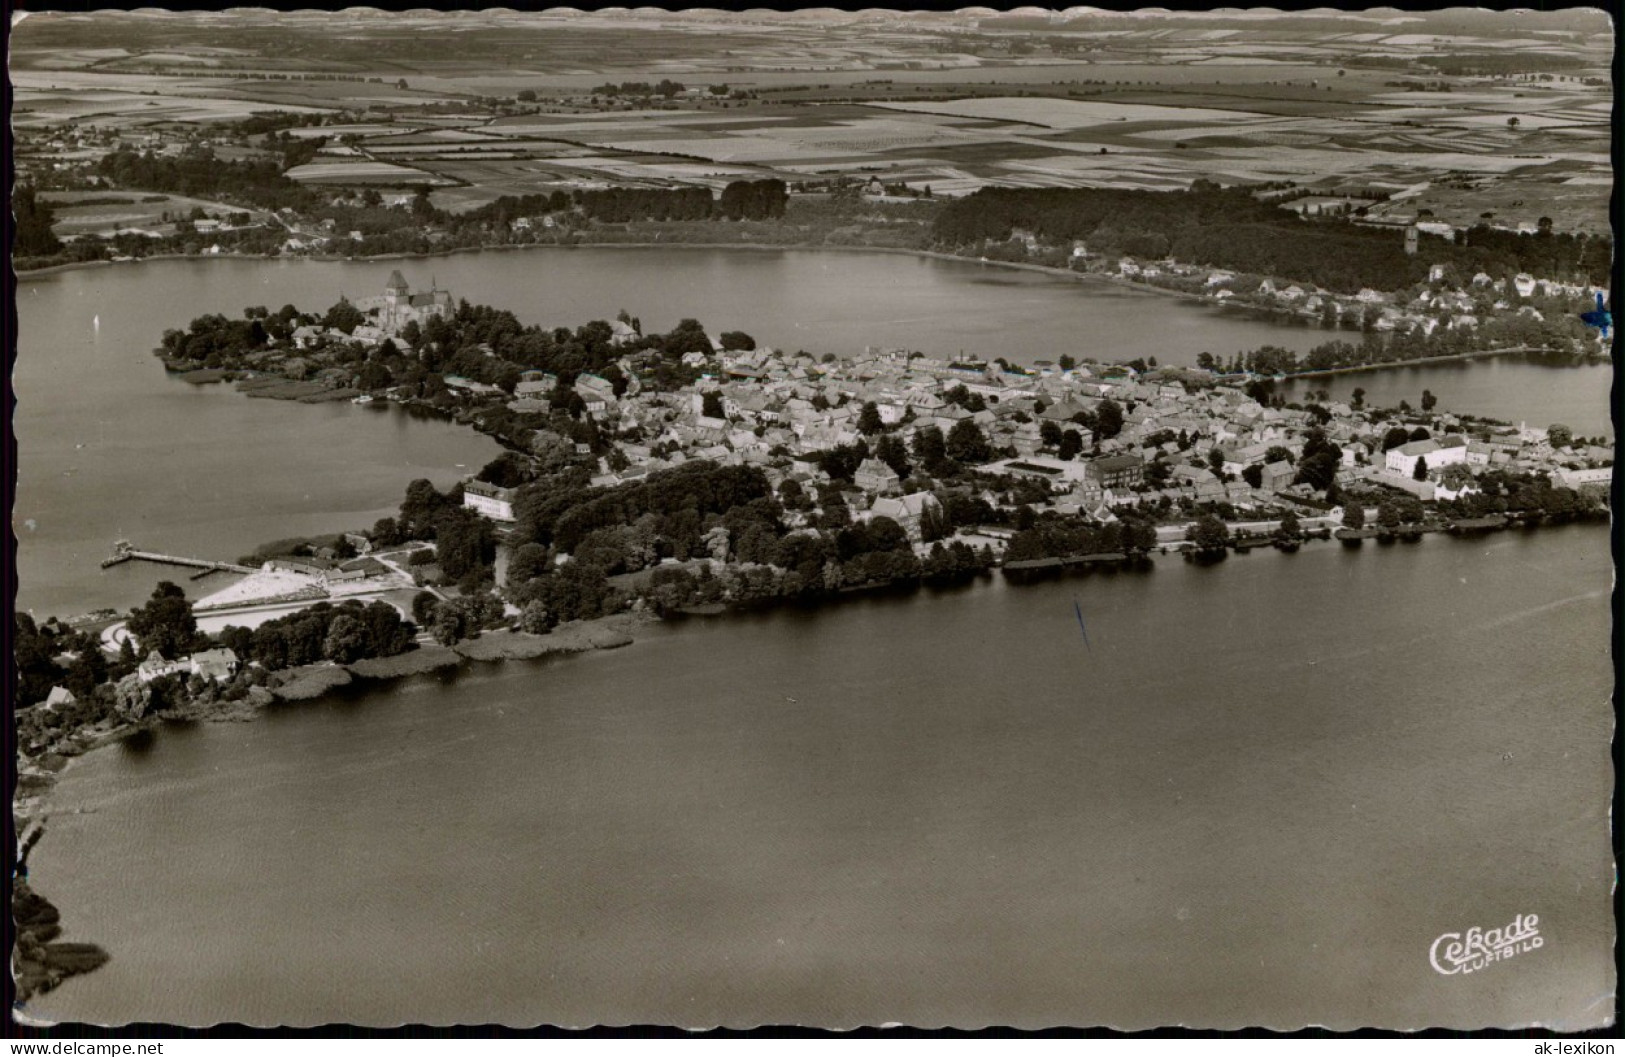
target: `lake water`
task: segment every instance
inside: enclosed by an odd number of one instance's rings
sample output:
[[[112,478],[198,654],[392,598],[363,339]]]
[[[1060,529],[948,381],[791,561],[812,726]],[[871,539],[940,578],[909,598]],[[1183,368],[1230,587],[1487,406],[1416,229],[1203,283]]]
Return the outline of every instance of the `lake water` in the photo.
[[[1610,362],[1566,363],[1526,356],[1509,356],[1391,368],[1377,371],[1294,379],[1284,384],[1281,390],[1289,401],[1303,400],[1308,390],[1325,390],[1338,400],[1348,401],[1355,388],[1363,388],[1367,405],[1397,408],[1403,400],[1418,409],[1425,389],[1437,396],[1440,408],[1539,427],[1563,422],[1578,436],[1613,438],[1614,432],[1610,411],[1614,370]]]
[[[1119,1026],[1599,1024],[1612,995],[1607,530],[1571,529],[1234,557],[1210,569],[1163,559],[1150,573],[1099,575],[1016,588],[995,579],[958,591],[659,626],[630,648],[547,663],[513,663],[275,710],[255,724],[180,727],[76,761],[65,774],[33,877],[64,912],[67,939],[101,942],[114,960],[30,1005],[38,1016],[100,1022],[865,1024],[1102,1023]],[[115,537],[179,553],[231,558],[267,539],[371,524],[418,475],[447,485],[497,451],[473,432],[385,408],[290,405],[172,381],[148,352],[169,325],[254,304],[320,307],[378,290],[393,264],[180,260],[64,273],[21,285],[17,387],[19,607],[62,613],[137,602],[170,569],[95,566]],[[1030,358],[1116,353],[1189,363],[1221,331],[1246,347],[1306,334],[1151,295],[950,261],[804,251],[576,250],[400,262],[403,272],[539,322],[571,325],[625,308],[661,329],[688,315],[778,345],[844,353],[873,343]],[[1545,946],[1470,976],[1440,977],[1427,961],[1435,937],[1539,914]],[[1585,374],[1499,360],[1485,367],[1516,421],[1537,378],[1564,389],[1573,428],[1607,398]],[[1078,637],[1072,602],[1084,606],[1092,646]],[[1377,400],[1376,375],[1349,376]]]
[[[1575,527],[1538,533],[1236,556],[1211,569],[1164,558],[1153,569],[1014,587],[995,580],[952,592],[662,626],[629,648],[548,663],[515,663],[272,712],[261,723],[167,727],[150,744],[98,751],[70,766],[31,873],[63,910],[68,939],[93,938],[114,952],[108,966],[32,1003],[36,1015],[104,1023],[552,1023],[1041,1025],[1467,1028],[1535,1023],[1570,1029],[1601,1023],[1613,1006],[1608,530]],[[1545,946],[1465,977],[1436,974],[1428,950],[1440,934],[1501,926],[1520,914],[1537,914]],[[1077,633],[1074,599],[1089,619],[1090,646]]]
[[[208,311],[237,314],[251,304],[323,309],[339,298],[376,294],[397,266],[416,287],[436,282],[461,297],[510,309],[527,323],[573,326],[627,309],[650,329],[669,329],[686,316],[698,318],[714,332],[743,328],[768,345],[847,355],[870,345],[909,347],[940,356],[977,355],[1025,363],[1069,354],[1106,360],[1156,356],[1161,363],[1192,364],[1203,350],[1222,356],[1270,343],[1306,350],[1329,335],[1147,292],[961,261],[835,251],[586,248],[474,254],[401,262],[163,261],[61,273],[19,284],[20,354],[14,374],[21,471],[12,525],[19,539],[20,605],[43,614],[138,602],[164,571],[131,564],[103,573],[95,565],[118,537],[164,552],[231,559],[270,538],[367,526],[397,504],[408,480],[424,475],[444,487],[494,456],[496,444],[446,422],[412,419],[399,410],[339,405],[289,407],[244,397],[223,386],[192,387],[172,381],[149,353],[165,331]],[[1338,394],[1362,385],[1373,402],[1419,401],[1421,388],[1431,388],[1446,408],[1541,424],[1562,420],[1584,436],[1609,433],[1610,364],[1565,368],[1507,359],[1315,380]],[[381,428],[357,428],[363,416],[376,416]]]
[[[250,303],[324,310],[343,294],[353,298],[381,293],[391,271],[398,268],[414,289],[436,283],[460,298],[508,309],[526,323],[571,327],[627,309],[651,332],[669,330],[685,317],[697,318],[713,333],[742,328],[769,346],[848,355],[873,346],[914,348],[937,356],[999,357],[1021,363],[1070,355],[1108,360],[1156,356],[1163,362],[1194,363],[1201,350],[1225,355],[1271,343],[1304,350],[1326,338],[1315,328],[1285,326],[1241,312],[1102,283],[975,262],[897,254],[809,250],[618,247],[538,248],[518,251],[488,251],[419,259],[372,262],[273,260],[160,261],[53,276],[44,282],[99,290],[107,282],[148,294],[154,338],[205,310],[239,314]],[[197,304],[174,305],[172,291],[186,287]]]
[[[11,529],[18,538],[18,608],[66,616],[103,605],[124,608],[142,601],[159,579],[175,579],[197,598],[209,581],[189,584],[186,570],[131,562],[104,572],[97,565],[120,537],[161,553],[234,560],[264,542],[288,536],[366,527],[398,506],[407,482],[421,476],[446,487],[500,453],[494,441],[444,420],[413,417],[400,408],[342,404],[302,405],[246,397],[225,385],[192,386],[173,380],[150,352],[165,331],[206,312],[232,311],[279,295],[243,272],[161,265],[115,270],[73,271],[18,285],[18,356],[13,374],[19,466]],[[324,300],[307,288],[301,303]]]

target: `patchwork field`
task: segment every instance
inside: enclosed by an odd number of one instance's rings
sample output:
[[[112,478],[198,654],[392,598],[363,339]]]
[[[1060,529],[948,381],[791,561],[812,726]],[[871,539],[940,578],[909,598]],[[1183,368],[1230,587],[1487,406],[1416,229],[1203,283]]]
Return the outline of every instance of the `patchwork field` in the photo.
[[[287,177],[303,182],[338,184],[401,184],[442,182],[443,178],[437,177],[420,169],[374,161],[322,160],[288,170]]]
[[[1188,124],[1224,122],[1261,115],[1238,111],[1104,102],[1086,102],[1066,99],[994,98],[956,100],[939,103],[876,103],[881,107],[1032,124],[1060,130],[1088,128],[1113,122],[1178,122]]]
[[[246,212],[256,220],[263,218],[259,211],[249,210],[203,199],[174,195],[85,191],[81,192],[55,192],[46,196],[53,206],[58,220],[54,228],[59,236],[109,235],[121,230],[158,228],[166,225],[165,215],[172,219],[191,215],[194,209],[201,209],[211,217],[224,217],[230,214]]]
[[[1379,209],[1428,208],[1435,215],[1531,222],[1544,214],[1569,227],[1606,229],[1611,109],[1608,20],[1583,13],[1531,13],[1500,25],[1447,14],[1408,16],[1228,14],[1224,26],[1195,25],[1179,16],[1002,20],[991,14],[607,12],[534,14],[504,11],[459,14],[452,34],[444,17],[425,11],[378,20],[315,11],[281,15],[243,10],[206,26],[133,15],[31,16],[13,37],[14,126],[39,132],[77,123],[116,130],[203,127],[271,110],[333,115],[334,125],[291,129],[294,138],[330,137],[318,159],[289,173],[303,182],[334,186],[431,185],[439,202],[459,209],[502,196],[570,187],[720,185],[734,178],[855,176],[961,195],[984,185],[1181,187],[1200,177],[1247,183],[1290,181],[1333,196],[1353,187],[1430,190]],[[664,79],[681,82],[664,97],[613,92],[603,86]],[[67,143],[46,156],[56,164],[94,160],[94,153]]]
[[[167,95],[161,98],[118,92],[95,92],[77,93],[49,89],[41,91],[18,92],[12,115],[13,126],[19,128],[51,128],[67,123],[115,124],[123,128],[162,123],[199,123],[240,120],[267,109],[265,105],[244,100],[184,95]],[[291,112],[318,113],[325,111],[314,107],[283,107]]]

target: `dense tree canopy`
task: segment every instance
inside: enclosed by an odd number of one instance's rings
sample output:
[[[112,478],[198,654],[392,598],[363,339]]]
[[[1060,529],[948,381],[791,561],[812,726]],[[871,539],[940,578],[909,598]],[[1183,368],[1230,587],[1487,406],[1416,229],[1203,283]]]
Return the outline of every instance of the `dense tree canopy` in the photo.
[[[764,179],[752,181],[734,181],[725,186],[717,204],[717,212],[730,219],[745,219],[758,220],[782,217],[788,200],[786,185],[781,179]]]
[[[979,425],[971,419],[963,419],[955,424],[949,431],[946,441],[946,452],[948,457],[962,464],[969,465],[986,462],[993,458],[993,451],[985,435]]]
[[[51,205],[38,199],[33,184],[23,183],[16,186],[12,201],[12,209],[15,216],[15,240],[12,250],[16,257],[47,256],[60,252],[63,247],[52,231],[55,216]]]
[[[1059,244],[1083,239],[1092,253],[1176,260],[1262,275],[1284,276],[1346,294],[1367,287],[1388,291],[1425,280],[1430,263],[1452,263],[1470,275],[1481,269],[1499,275],[1523,271],[1541,277],[1606,282],[1612,255],[1611,239],[1584,235],[1522,234],[1478,225],[1454,241],[1423,235],[1424,254],[1406,256],[1402,231],[1310,218],[1256,198],[1247,188],[1222,189],[1204,179],[1185,192],[1105,188],[1051,189],[986,188],[947,203],[935,217],[933,235],[939,244],[957,248],[984,241],[1003,243],[1017,227]]]
[[[188,150],[175,156],[122,149],[110,152],[99,161],[96,171],[115,186],[145,189],[190,196],[236,198],[264,208],[314,209],[321,201],[318,193],[283,175],[289,162],[299,163],[297,158],[230,161],[219,159],[207,148]],[[306,140],[311,155],[321,144],[321,140]]]
[[[253,630],[229,625],[219,636],[223,645],[232,648],[242,662],[254,661],[272,670],[326,661],[348,663],[365,658],[392,656],[415,648],[416,628],[392,606],[379,600],[368,603],[352,600],[337,604],[322,602],[299,612],[268,621]]]
[[[191,603],[186,599],[184,590],[172,582],[162,581],[157,585],[148,601],[130,612],[126,627],[139,641],[142,653],[156,651],[172,661],[190,653],[199,641],[196,621],[193,615]]]
[[[1205,514],[1188,531],[1188,539],[1195,544],[1197,552],[1203,554],[1214,554],[1224,552],[1230,540],[1230,530],[1222,520],[1213,514]]]

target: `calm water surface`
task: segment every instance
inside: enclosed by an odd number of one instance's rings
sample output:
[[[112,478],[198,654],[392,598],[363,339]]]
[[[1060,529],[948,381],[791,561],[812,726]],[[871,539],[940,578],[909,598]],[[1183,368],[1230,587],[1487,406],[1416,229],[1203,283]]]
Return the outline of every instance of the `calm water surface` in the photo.
[[[397,409],[293,405],[248,399],[220,385],[193,388],[168,378],[150,352],[166,330],[207,312],[239,313],[250,304],[324,309],[340,297],[376,294],[397,265],[417,287],[435,281],[462,297],[511,309],[525,322],[569,326],[627,309],[651,329],[667,329],[691,315],[713,330],[746,329],[766,345],[847,354],[869,345],[910,347],[938,355],[974,354],[1025,363],[1067,355],[1111,359],[1155,356],[1162,363],[1193,364],[1203,350],[1222,356],[1270,343],[1306,350],[1328,335],[1150,293],[961,261],[832,251],[589,248],[472,254],[404,262],[162,261],[62,273],[19,285],[19,356],[14,373],[20,476],[12,523],[19,540],[20,605],[43,614],[138,602],[164,571],[130,564],[102,574],[95,565],[117,537],[171,553],[232,558],[271,538],[365,526],[397,505],[408,480],[425,475],[443,487],[481,465],[499,450],[493,442],[443,421],[411,419]],[[1608,432],[1610,364],[1558,369],[1517,359],[1435,367],[1316,380],[1339,395],[1360,384],[1377,403],[1419,402],[1421,388],[1431,388],[1446,408],[1541,424],[1562,420],[1584,436]]]
[[[1163,559],[1154,569],[1014,587],[996,581],[949,593],[659,627],[631,648],[552,663],[518,663],[270,713],[261,723],[167,728],[150,745],[98,751],[69,767],[33,874],[65,911],[69,936],[105,943],[113,961],[36,1002],[39,1015],[97,1022],[398,1023],[954,1024],[1408,1027],[1602,1023],[1612,994],[1607,530],[1580,526],[1533,534],[1235,557],[1211,569]],[[1509,922],[1536,913],[1546,946],[1470,976],[1442,977],[1427,961],[1436,936]],[[1077,634],[1074,598],[1088,616],[1092,649]]]
[[[221,385],[194,387],[172,380],[150,352],[165,332],[209,311],[237,315],[250,304],[323,310],[340,298],[377,294],[397,265],[417,287],[437,281],[461,297],[510,309],[526,322],[572,326],[628,309],[650,328],[669,329],[684,317],[698,317],[715,332],[742,327],[774,346],[850,354],[869,345],[906,345],[947,356],[963,351],[1021,361],[1077,355],[1193,357],[1211,340],[1216,352],[1311,334],[1148,294],[1016,271],[898,255],[789,251],[583,249],[458,255],[431,260],[373,263],[244,260],[162,261],[60,273],[19,284],[19,357],[14,372],[20,475],[12,522],[19,548],[19,604],[42,615],[138,603],[168,571],[132,563],[102,574],[96,565],[119,537],[167,553],[231,559],[272,538],[366,526],[398,504],[407,481],[423,476],[445,487],[497,454],[495,442],[440,420],[414,420],[398,409],[253,401]]]
[[[1282,391],[1289,401],[1302,400],[1308,390],[1325,390],[1338,400],[1350,400],[1354,388],[1363,388],[1367,405],[1397,408],[1402,400],[1419,409],[1424,391],[1431,391],[1438,399],[1440,408],[1539,427],[1559,423],[1568,424],[1577,436],[1613,438],[1614,432],[1611,416],[1613,373],[1611,362],[1563,363],[1541,358],[1508,356],[1300,379],[1285,382]]]
[[[494,441],[444,420],[413,417],[400,408],[341,404],[303,405],[248,398],[223,385],[193,386],[173,380],[150,352],[165,331],[206,312],[238,313],[251,303],[332,304],[337,289],[283,291],[241,271],[146,266],[76,271],[18,284],[18,353],[13,375],[19,466],[11,529],[18,538],[18,608],[65,616],[99,606],[127,607],[144,599],[158,579],[176,579],[194,598],[212,588],[188,582],[182,570],[136,563],[98,570],[116,538],[160,552],[232,560],[277,537],[367,527],[397,506],[409,480],[426,476],[445,488],[501,451]]]
[[[1154,570],[655,627],[633,647],[556,662],[483,668],[278,710],[257,723],[172,728],[74,762],[34,861],[36,881],[64,910],[68,938],[102,942],[114,954],[106,967],[34,1003],[39,1016],[100,1022],[1582,1025],[1600,1022],[1614,988],[1606,793],[1610,790],[1607,532],[1598,528],[1236,557],[1212,569],[1163,560]],[[463,429],[393,410],[253,400],[168,379],[149,352],[165,328],[250,305],[321,307],[380,288],[393,264],[155,261],[23,284],[16,374],[20,608],[71,612],[131,605],[172,570],[94,565],[115,537],[185,554],[234,557],[268,538],[366,525],[396,505],[410,479],[448,484],[494,455],[494,444]],[[775,345],[848,353],[869,344],[1049,359],[1154,355],[1175,362],[1319,334],[1134,292],[955,262],[805,251],[589,250],[476,255],[399,266],[451,290],[549,325],[606,317],[624,306],[651,328],[697,317]],[[1607,371],[1498,361],[1462,371],[1484,385],[1482,413],[1538,422],[1548,412],[1580,431],[1605,406]],[[1437,935],[1538,913],[1546,947],[1463,977],[1439,976],[1426,952]],[[1470,397],[1429,376],[1353,375],[1372,400]],[[1073,600],[1086,607],[1092,648],[1082,645]]]

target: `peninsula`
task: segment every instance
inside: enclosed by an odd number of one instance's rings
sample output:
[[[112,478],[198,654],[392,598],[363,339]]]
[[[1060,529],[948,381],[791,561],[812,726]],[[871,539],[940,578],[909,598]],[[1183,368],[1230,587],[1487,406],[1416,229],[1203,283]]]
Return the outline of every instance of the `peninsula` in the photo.
[[[15,515],[34,610],[14,613],[16,1017],[113,1022],[599,1022],[927,1022],[1100,1023],[1595,1026],[1614,864],[1579,832],[1575,805],[1606,786],[1604,691],[1601,532],[1555,526],[1610,517],[1615,445],[1596,402],[1609,354],[1612,35],[1591,12],[1236,12],[664,12],[589,12],[35,13],[14,27],[16,269],[25,276],[27,505]],[[1485,898],[1531,892],[1562,942],[1513,966],[1520,986],[1416,992],[1428,938],[1508,919]],[[1386,908],[1357,951],[1334,941],[1354,908]],[[1528,354],[1537,362],[1361,375],[1342,374]],[[630,647],[565,666],[487,665]],[[187,285],[195,319],[155,317]],[[186,725],[275,721],[187,738]]]
[[[194,602],[168,583],[127,619],[23,622],[21,739],[28,753],[73,751],[76,731],[106,736],[117,723],[167,713],[234,716],[279,697],[298,700],[360,678],[386,678],[481,659],[623,644],[628,625],[603,635],[584,630],[618,614],[662,615],[984,575],[998,565],[1018,576],[1181,551],[1203,560],[1261,544],[1293,550],[1309,538],[1387,539],[1606,515],[1613,456],[1606,438],[1577,437],[1561,423],[1533,429],[1447,413],[1428,391],[1394,409],[1334,401],[1314,390],[1299,404],[1276,392],[1268,350],[1242,357],[1237,374],[1153,364],[950,362],[895,348],[843,358],[773,350],[738,330],[711,336],[696,319],[651,335],[631,316],[570,327],[525,326],[504,309],[471,305],[445,289],[416,290],[397,269],[378,295],[312,312],[251,306],[239,320],[207,315],[166,333],[157,354],[186,382],[233,382],[252,396],[410,406],[451,417],[498,440],[508,451],[447,492],[414,481],[395,516],[335,537],[278,541],[234,562],[150,554],[121,541],[109,561],[159,560],[242,577]]]

